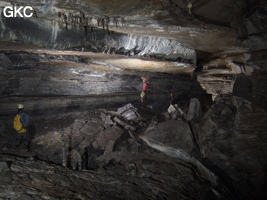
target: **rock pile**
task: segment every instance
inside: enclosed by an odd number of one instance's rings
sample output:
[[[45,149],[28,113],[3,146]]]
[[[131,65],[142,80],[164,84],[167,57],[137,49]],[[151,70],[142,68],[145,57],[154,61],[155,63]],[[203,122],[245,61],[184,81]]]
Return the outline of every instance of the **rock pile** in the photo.
[[[215,185],[210,183],[196,167],[187,162],[154,150],[150,146],[142,137],[157,141],[164,141],[163,147],[168,144],[173,148],[178,148],[186,154],[191,154],[194,148],[191,143],[190,130],[186,122],[174,120],[166,121],[162,115],[156,113],[150,108],[138,110],[129,104],[115,111],[98,110],[90,115],[76,120],[72,124],[57,131],[53,131],[35,138],[32,142],[33,154],[20,154],[27,158],[17,157],[0,154],[0,175],[1,179],[0,188],[0,198],[9,199],[107,199],[196,199],[200,196],[204,199],[216,199],[216,195],[211,191],[216,190]],[[39,159],[51,161],[58,164],[50,164]],[[176,131],[180,125],[185,126],[177,133]],[[167,130],[173,130],[170,134]],[[161,133],[156,129],[164,131]],[[147,130],[144,134],[142,130]]]
[[[140,116],[136,108],[134,108],[132,104],[127,104],[126,106],[119,108],[117,112],[100,109],[82,118],[74,120],[72,124],[66,127],[62,127],[58,130],[54,130],[40,136],[38,136],[32,140],[32,149],[34,152],[40,159],[47,160],[70,167],[77,170],[81,165],[83,169],[88,169],[93,164],[88,161],[93,157],[96,157],[100,155],[107,155],[109,152],[113,152],[114,148],[121,148],[121,141],[126,141],[130,138],[135,138],[140,130],[139,124],[144,124],[145,118]]]
[[[58,126],[59,128],[36,137],[32,141],[32,153],[20,153],[19,155],[27,158],[20,158],[1,154],[0,171],[1,180],[0,189],[0,198],[49,199],[197,199],[209,200],[226,199],[232,200],[241,199],[247,200],[254,198],[260,200],[265,198],[263,189],[266,183],[265,179],[266,153],[263,148],[266,144],[266,112],[262,109],[253,107],[250,102],[242,98],[229,95],[221,95],[216,98],[213,105],[203,117],[198,100],[192,100],[189,109],[182,109],[175,105],[169,106],[169,113],[157,113],[152,108],[137,109],[129,103],[116,111],[100,109],[76,120],[68,126]],[[51,165],[47,161],[55,163]]]

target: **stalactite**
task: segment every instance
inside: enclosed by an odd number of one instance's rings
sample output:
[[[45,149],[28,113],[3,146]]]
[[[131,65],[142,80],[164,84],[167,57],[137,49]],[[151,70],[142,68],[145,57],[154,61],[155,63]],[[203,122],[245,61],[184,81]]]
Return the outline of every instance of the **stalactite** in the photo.
[[[81,11],[64,11],[60,12],[60,11],[56,13],[62,27],[63,26],[68,33],[69,29],[69,25],[70,26],[75,29],[83,29],[85,33],[86,37],[89,33],[89,28],[91,33],[93,32],[95,27],[101,27],[104,32],[110,34],[110,24],[112,23],[114,24],[116,28],[118,28],[125,25],[125,21],[124,17],[117,16],[113,16],[111,19],[110,16],[94,16],[86,15]]]
[[[67,26],[71,25],[73,28],[77,29],[76,28],[84,29],[85,33],[85,35],[88,35],[89,28],[91,33],[94,31],[94,27],[101,27],[104,32],[110,33],[110,27],[109,27],[111,22],[118,28],[125,25],[125,21],[124,17],[117,16],[113,16],[111,19],[108,15],[102,17],[100,16],[94,16],[86,15],[81,11],[64,11],[60,12],[60,11],[56,13],[59,19],[59,20],[64,27],[68,33],[69,27]]]
[[[101,19],[101,23],[103,31],[105,32],[105,29],[109,34],[109,26],[110,20],[109,16],[105,16]]]

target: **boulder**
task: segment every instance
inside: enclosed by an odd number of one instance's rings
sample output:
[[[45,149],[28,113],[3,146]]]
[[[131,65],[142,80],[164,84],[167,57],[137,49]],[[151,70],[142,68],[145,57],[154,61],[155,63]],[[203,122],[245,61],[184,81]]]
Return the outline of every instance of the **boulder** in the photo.
[[[9,171],[10,170],[6,162],[4,162],[0,161],[0,172],[5,171]]]
[[[111,141],[115,141],[123,134],[123,130],[120,128],[116,126],[113,126],[106,129],[98,135],[98,136],[94,141],[92,144],[93,148],[96,150],[105,150],[110,140]]]
[[[122,116],[128,120],[133,120],[141,116],[138,113],[136,108],[131,104],[128,104],[118,109],[117,112]]]
[[[187,121],[189,121],[193,120],[195,122],[200,122],[202,118],[202,110],[199,100],[195,98],[191,98],[189,108],[187,117]]]
[[[71,126],[72,129],[76,131],[81,129],[86,122],[85,120],[81,119],[75,119],[73,124]]]
[[[122,117],[118,116],[114,118],[115,123],[116,122],[125,128],[125,129],[130,130],[135,130],[137,129],[126,120]]]
[[[42,159],[46,159],[50,157],[50,156],[59,152],[62,152],[63,140],[62,135],[60,132],[56,131],[51,131],[53,132],[48,132],[48,133],[35,138],[31,141],[32,147],[31,149],[36,153],[38,157]],[[57,163],[61,163],[61,159],[59,158],[57,159],[53,159],[53,161]]]
[[[82,127],[78,130],[73,128],[69,135],[70,139],[71,140],[69,144],[72,149],[75,148],[79,149],[79,152],[82,153],[85,148],[91,144],[98,135],[100,133],[104,130],[104,123],[100,120],[91,120],[84,123],[82,123]]]
[[[106,127],[106,128],[111,126],[115,123],[114,122],[111,118],[111,116],[104,113],[104,112],[100,112],[102,113],[100,114],[105,127]]]
[[[113,150],[115,142],[114,140],[110,140],[107,145],[103,155],[107,155],[111,153],[112,151],[113,153]]]
[[[184,112],[177,106],[177,104],[173,105],[170,105],[168,109],[168,111],[170,119],[180,119],[184,117],[185,119],[186,117],[186,116]]]
[[[184,152],[189,155],[194,154],[192,153],[196,150],[195,149],[190,128],[187,122],[174,120],[170,120],[159,124],[153,128],[150,127],[142,136],[142,138],[146,138],[161,143],[162,147],[167,146],[177,149],[178,149]]]
[[[92,136],[102,131],[103,131],[104,127],[102,122],[100,121],[90,121],[85,124],[83,126],[80,130],[81,133]]]
[[[210,182],[213,186],[217,186],[219,183],[217,176],[216,176],[198,160],[199,154],[198,156],[198,151],[194,143],[192,134],[189,126],[187,122],[174,120],[170,120],[159,124],[153,129],[151,128],[144,133],[144,134],[139,137],[145,142],[152,148],[157,150],[170,157],[175,158],[190,164],[194,166],[197,171],[202,178]]]
[[[221,96],[205,115],[202,122],[199,124],[198,137],[198,142],[201,154],[202,157],[209,161],[210,168],[213,168],[215,173],[221,176],[222,180],[233,186],[237,194],[238,192],[241,199],[260,199],[264,196],[265,192],[262,186],[267,183],[265,178],[267,161],[267,152],[264,150],[267,145],[267,137],[266,133],[267,127],[267,114],[262,108],[252,108],[251,104],[252,103],[240,97],[229,96]]]
[[[68,154],[69,149],[77,151],[81,154],[84,154],[84,149],[92,143],[100,132],[104,130],[103,123],[98,123],[94,121],[87,121],[79,119],[74,121],[74,123],[60,131],[51,131],[44,135],[38,136],[31,141],[32,147],[32,151],[34,151],[40,158],[44,159],[48,159],[56,163],[62,163],[64,158],[63,154]],[[64,163],[68,162],[67,157]]]

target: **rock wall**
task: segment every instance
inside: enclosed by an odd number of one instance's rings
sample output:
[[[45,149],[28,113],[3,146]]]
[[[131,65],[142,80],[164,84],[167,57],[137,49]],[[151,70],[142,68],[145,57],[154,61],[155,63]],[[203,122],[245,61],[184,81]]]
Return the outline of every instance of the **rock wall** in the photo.
[[[266,90],[267,83],[266,79],[267,71],[257,70],[253,72],[252,77],[252,86],[253,84],[251,91],[252,89],[252,102],[257,106],[263,107],[265,110],[266,112],[267,108],[266,106],[267,104],[267,88]]]
[[[135,71],[123,72],[123,70],[117,67],[90,57],[84,56],[32,54],[26,53],[6,53],[2,55],[1,65],[2,69],[1,76],[3,77],[1,87],[1,94],[5,96],[17,95],[18,96],[53,96],[76,95],[106,94],[132,92],[139,92],[142,84],[141,80],[142,72]],[[160,92],[165,93],[168,87],[173,87],[173,89],[181,93],[185,93],[192,84],[190,80],[190,76],[184,75],[178,75],[174,76],[170,75],[148,73],[144,72],[143,74],[149,76],[153,89],[156,93]],[[161,85],[157,82],[161,81]]]
[[[196,81],[191,81],[191,74],[182,74],[178,75],[172,74],[149,72],[150,71],[142,72],[138,70],[124,69],[116,66],[117,60],[113,65],[112,63],[116,58],[96,55],[83,54],[83,52],[70,52],[68,53],[59,51],[38,53],[39,50],[34,50],[34,53],[28,50],[23,51],[23,47],[21,51],[4,50],[0,55],[0,66],[1,70],[0,91],[2,97],[0,101],[0,106],[2,111],[0,117],[2,121],[10,124],[11,118],[5,116],[12,116],[16,111],[16,104],[23,103],[28,113],[34,120],[70,117],[74,118],[80,113],[84,113],[94,108],[119,106],[131,102],[137,105],[140,101],[139,96],[142,87],[141,76],[147,76],[151,85],[149,97],[149,105],[162,109],[166,108],[169,104],[169,96],[171,89],[177,102],[184,104],[188,101],[191,96],[199,96],[207,94]]]
[[[267,128],[266,123],[267,115],[261,107],[253,107],[250,102],[240,97],[230,96],[225,96],[215,99],[216,102],[206,114],[203,120],[200,124],[198,132],[198,142],[201,154],[201,156],[205,159],[204,163],[216,173],[225,182],[235,188],[236,192],[240,194],[240,199],[262,199],[266,198],[265,188],[266,186],[266,151],[263,149],[267,142],[266,133]]]

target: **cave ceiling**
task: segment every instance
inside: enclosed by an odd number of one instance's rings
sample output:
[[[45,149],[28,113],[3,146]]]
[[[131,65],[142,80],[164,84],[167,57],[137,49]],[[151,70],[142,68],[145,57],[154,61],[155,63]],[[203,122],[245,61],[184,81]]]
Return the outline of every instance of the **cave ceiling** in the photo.
[[[85,54],[81,52],[105,53],[97,56],[110,65],[120,68],[159,72],[178,73],[185,73],[192,72],[200,60],[209,68],[209,66],[221,68],[223,65],[227,73],[231,70],[234,74],[235,62],[244,63],[250,58],[251,48],[258,50],[264,49],[265,43],[257,39],[253,44],[247,37],[240,39],[244,34],[240,29],[245,14],[254,17],[255,13],[259,14],[258,10],[254,9],[250,13],[248,7],[252,5],[257,8],[263,1],[252,1],[239,0],[235,1],[209,0],[169,0],[132,1],[118,0],[111,1],[105,0],[73,0],[47,0],[37,1],[31,0],[0,1],[1,10],[7,6],[31,6],[34,10],[31,18],[12,17],[6,18],[2,12],[0,29],[2,42],[0,46],[1,51],[12,51],[20,49],[21,51],[32,52],[33,46],[43,52],[48,50],[46,49],[80,51],[82,56],[92,57],[96,59],[94,55]],[[262,23],[262,17],[254,23]],[[7,42],[17,42],[16,45]],[[103,54],[109,54],[108,58]],[[120,55],[116,58],[115,54]]]

